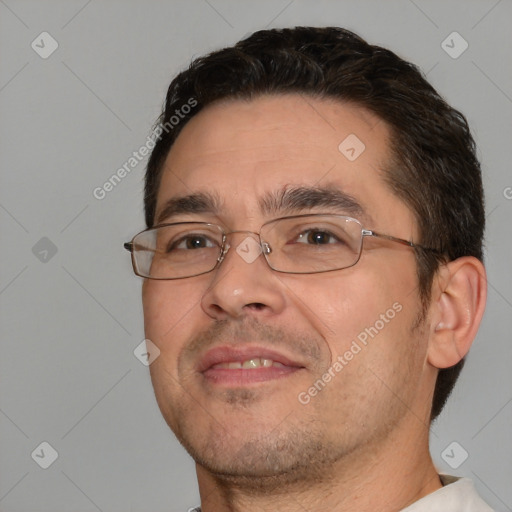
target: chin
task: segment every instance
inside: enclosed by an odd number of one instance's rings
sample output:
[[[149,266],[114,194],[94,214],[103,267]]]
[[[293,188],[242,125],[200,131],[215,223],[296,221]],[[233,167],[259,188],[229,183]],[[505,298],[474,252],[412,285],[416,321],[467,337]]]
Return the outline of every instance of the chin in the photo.
[[[216,478],[256,490],[265,488],[266,492],[271,488],[310,480],[324,480],[330,466],[345,453],[339,446],[325,441],[323,432],[315,432],[310,426],[297,426],[286,420],[270,429],[262,427],[260,431],[248,431],[247,424],[233,425],[231,432],[223,431],[221,425],[211,426],[207,429],[200,429],[198,424],[182,424],[175,432],[178,439],[198,465]]]

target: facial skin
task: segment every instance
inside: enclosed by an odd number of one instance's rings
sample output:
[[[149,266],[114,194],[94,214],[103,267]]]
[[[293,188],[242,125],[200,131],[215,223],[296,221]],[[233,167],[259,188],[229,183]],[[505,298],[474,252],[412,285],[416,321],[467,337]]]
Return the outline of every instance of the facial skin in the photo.
[[[208,274],[174,281],[146,280],[142,286],[146,335],[162,352],[149,368],[158,404],[171,429],[196,461],[203,511],[270,510],[320,510],[398,510],[441,486],[428,452],[429,415],[437,368],[429,361],[435,357],[438,368],[464,355],[469,343],[440,351],[432,347],[437,330],[447,329],[458,318],[448,298],[442,297],[456,268],[442,272],[425,322],[418,325],[421,309],[413,249],[366,236],[360,261],[353,267],[323,274],[295,275],[271,271],[262,255],[249,264],[235,250],[249,233],[230,234],[231,248],[219,268]],[[352,214],[337,207],[314,206],[305,210],[265,212],[260,207],[260,197],[295,187],[322,187],[339,190],[356,199],[366,213],[358,218],[367,229],[414,241],[420,241],[413,213],[395,197],[384,182],[383,171],[389,161],[390,134],[385,123],[358,106],[292,95],[221,103],[205,108],[184,127],[166,159],[157,201],[157,218],[168,199],[200,193],[214,194],[221,204],[218,211],[178,214],[161,222],[204,221],[219,224],[228,231],[243,230],[258,232],[262,224],[276,217],[306,213]],[[218,347],[275,352],[294,362],[294,371],[257,382],[237,379],[214,381],[197,368],[204,355]],[[402,308],[350,361],[305,405],[298,400],[351,346],[361,332],[372,326],[397,302]],[[337,148],[349,134],[355,134],[367,147],[352,163]]]

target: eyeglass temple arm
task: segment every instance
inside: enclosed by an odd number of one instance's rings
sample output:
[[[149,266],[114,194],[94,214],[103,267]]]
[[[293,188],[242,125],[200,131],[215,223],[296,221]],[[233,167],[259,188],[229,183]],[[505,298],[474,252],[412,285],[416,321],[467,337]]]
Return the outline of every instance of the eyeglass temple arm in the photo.
[[[362,232],[363,236],[372,236],[380,238],[399,243],[406,246],[415,248],[419,248],[424,250],[431,251],[438,253],[441,253],[437,249],[426,247],[412,242],[407,240],[395,237],[388,235],[382,234],[369,230],[363,229]]]
[[[123,244],[123,247],[128,251],[132,253],[137,249],[142,250],[147,250],[147,248],[145,246],[138,244],[135,243],[131,241],[132,242],[127,242]]]

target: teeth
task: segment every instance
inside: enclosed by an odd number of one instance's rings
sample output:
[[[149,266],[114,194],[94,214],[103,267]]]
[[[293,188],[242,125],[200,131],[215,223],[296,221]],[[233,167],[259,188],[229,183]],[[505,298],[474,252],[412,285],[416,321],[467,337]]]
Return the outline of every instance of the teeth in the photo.
[[[261,363],[260,359],[252,359],[243,362],[242,366],[244,369],[261,367]]]
[[[234,362],[220,363],[212,367],[215,369],[253,369],[263,367],[284,367],[285,365],[274,361],[270,359],[258,358],[254,358],[241,362]]]

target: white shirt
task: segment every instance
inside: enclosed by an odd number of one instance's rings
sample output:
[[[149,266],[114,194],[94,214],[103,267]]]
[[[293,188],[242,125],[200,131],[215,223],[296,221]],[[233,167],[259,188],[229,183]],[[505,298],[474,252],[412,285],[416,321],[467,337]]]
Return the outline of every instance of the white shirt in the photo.
[[[444,486],[436,491],[424,497],[402,510],[401,512],[494,512],[478,495],[471,480],[464,478],[459,478],[447,475],[440,475],[440,479]],[[200,512],[200,508],[195,509],[191,509],[191,512]]]
[[[446,475],[439,475],[444,486],[436,491],[424,497],[402,510],[402,512],[493,512],[493,510],[480,498],[475,489],[472,481],[466,478],[459,478]]]

